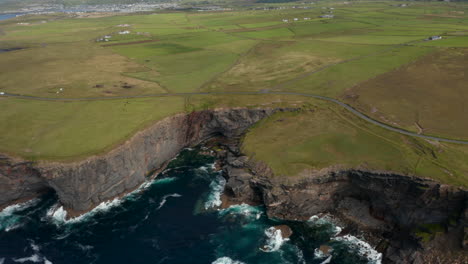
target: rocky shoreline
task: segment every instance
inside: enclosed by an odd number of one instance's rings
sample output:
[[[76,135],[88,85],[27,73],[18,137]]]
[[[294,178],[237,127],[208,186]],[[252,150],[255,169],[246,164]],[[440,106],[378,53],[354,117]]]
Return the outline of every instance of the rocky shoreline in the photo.
[[[231,109],[220,109],[201,111],[177,115],[163,119],[152,126],[140,132],[107,154],[90,157],[84,160],[70,163],[52,162],[32,162],[10,157],[6,155],[0,155],[0,208],[25,199],[35,197],[48,190],[52,189],[56,192],[61,203],[65,209],[75,215],[85,213],[101,203],[112,199],[133,190],[143,183],[157,170],[163,167],[165,163],[176,157],[183,148],[196,145],[210,138],[221,135],[230,138],[235,138],[241,135],[253,124],[277,111],[286,111],[294,109],[260,109],[235,108]]]
[[[207,145],[214,148],[227,181],[223,202],[225,206],[238,203],[259,204],[265,205],[269,217],[292,221],[306,221],[312,216],[325,213],[335,216],[346,225],[346,233],[357,234],[364,237],[383,254],[383,263],[467,263],[468,231],[466,225],[467,209],[467,193],[465,189],[440,184],[431,180],[382,172],[370,172],[355,170],[340,170],[336,168],[329,168],[318,171],[305,172],[298,176],[276,176],[267,165],[244,155],[240,147],[240,138],[252,125],[278,111],[294,111],[298,109],[259,109],[235,108],[199,111],[188,114],[180,114],[164,119],[147,129],[138,133],[121,145],[107,154],[72,163],[46,162],[34,163],[0,155],[0,208],[38,196],[51,189],[57,193],[60,202],[71,216],[83,214],[101,203],[123,195],[135,189],[159,171],[184,148],[197,145],[210,139]]]
[[[361,236],[383,254],[383,263],[467,263],[468,235],[466,224],[467,191],[460,188],[440,184],[431,180],[393,174],[354,170],[335,170],[331,168],[295,177],[276,177],[269,167],[246,156],[240,151],[239,142],[231,141],[221,142],[221,150],[217,152],[227,182],[223,202],[231,204],[238,203],[263,204],[270,218],[294,221],[308,221],[312,215],[331,214],[346,226],[342,233]]]

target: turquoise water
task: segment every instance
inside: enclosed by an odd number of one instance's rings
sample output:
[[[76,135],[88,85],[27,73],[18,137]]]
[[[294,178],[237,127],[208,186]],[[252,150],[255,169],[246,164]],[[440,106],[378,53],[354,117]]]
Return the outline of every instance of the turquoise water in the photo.
[[[335,236],[340,229],[330,221],[314,218],[307,222],[286,222],[267,218],[263,207],[254,207],[243,204],[219,211],[213,207],[219,204],[219,197],[225,181],[221,174],[212,169],[213,158],[199,155],[197,150],[185,150],[169,166],[167,170],[155,180],[145,184],[138,190],[120,200],[115,200],[101,205],[90,213],[79,218],[66,221],[62,210],[54,194],[50,194],[22,205],[10,207],[0,213],[0,264],[21,263],[67,264],[82,263],[152,263],[156,264],[171,263],[236,263],[264,264],[295,263],[325,263],[329,257],[317,255],[317,248],[324,243],[333,248],[330,263],[379,263],[362,256],[362,246],[356,247],[355,241],[348,240],[338,241]],[[289,240],[284,240],[271,226],[286,224],[292,228],[294,233]]]

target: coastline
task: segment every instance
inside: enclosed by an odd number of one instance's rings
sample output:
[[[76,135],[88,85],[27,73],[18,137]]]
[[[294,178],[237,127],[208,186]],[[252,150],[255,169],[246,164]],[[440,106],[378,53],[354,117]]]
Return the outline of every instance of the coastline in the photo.
[[[215,166],[221,169],[227,181],[222,200],[223,208],[235,204],[265,205],[268,217],[292,221],[307,221],[311,216],[328,212],[347,224],[347,233],[361,235],[382,253],[387,263],[413,263],[424,258],[425,250],[436,250],[433,240],[439,243],[445,239],[461,239],[456,234],[465,223],[465,203],[468,192],[463,188],[440,184],[432,180],[384,171],[367,171],[356,169],[345,169],[335,166],[316,171],[308,171],[292,177],[279,177],[265,164],[242,154],[240,138],[253,124],[278,111],[294,111],[298,109],[258,109],[236,108],[209,110],[177,115],[163,119],[147,129],[139,132],[118,147],[106,154],[71,163],[47,162],[34,163],[5,158],[0,165],[0,188],[5,190],[2,207],[8,206],[13,202],[36,196],[53,188],[59,197],[59,202],[67,213],[67,219],[78,217],[102,204],[123,196],[136,190],[151,176],[156,177],[181,150],[214,139],[206,144],[216,147],[215,154],[220,163]],[[431,222],[445,225],[446,234],[435,236],[427,243],[421,243],[412,235],[417,231],[418,225]],[[451,215],[454,211],[458,215],[455,220]],[[15,199],[5,202],[9,195]],[[14,190],[13,194],[8,194],[7,190]],[[463,240],[454,244],[466,244]],[[409,245],[404,239],[410,239]]]

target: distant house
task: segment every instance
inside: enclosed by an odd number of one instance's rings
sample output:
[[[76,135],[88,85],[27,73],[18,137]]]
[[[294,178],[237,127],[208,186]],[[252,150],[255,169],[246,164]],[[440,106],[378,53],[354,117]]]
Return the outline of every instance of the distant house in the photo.
[[[310,20],[310,18],[308,17],[306,17],[302,19],[306,20]]]
[[[286,19],[281,20],[286,23],[289,22],[289,21],[290,20]]]
[[[117,25],[117,27],[128,27],[131,25],[127,24],[121,24]]]
[[[334,15],[330,15],[326,14],[328,15],[321,15],[320,18],[334,18]]]
[[[130,34],[130,31],[126,30],[127,31],[120,31],[119,34],[121,35]]]
[[[294,18],[294,21],[298,21],[299,19],[298,18]]]
[[[440,36],[432,36],[430,37],[426,40],[431,40],[429,41],[434,40],[439,40],[443,38]]]
[[[96,40],[98,42],[102,42],[103,41],[108,42],[110,38],[111,38],[113,37],[109,35],[105,35],[105,36]]]

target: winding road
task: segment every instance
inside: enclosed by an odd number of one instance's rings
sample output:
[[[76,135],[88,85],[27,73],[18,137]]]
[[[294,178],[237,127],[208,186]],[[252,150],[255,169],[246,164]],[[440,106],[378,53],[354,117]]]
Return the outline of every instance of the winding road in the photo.
[[[9,97],[32,100],[49,101],[95,101],[104,100],[125,99],[148,98],[158,97],[181,96],[213,95],[288,95],[301,96],[319,99],[334,103],[341,106],[360,118],[368,122],[390,131],[410,136],[424,139],[451,143],[468,145],[468,140],[459,140],[425,135],[412,132],[399,128],[391,126],[376,120],[360,112],[351,106],[336,99],[324,96],[305,93],[277,91],[262,91],[260,92],[204,92],[182,93],[148,94],[150,95],[123,96],[101,97],[77,98],[58,98],[38,97],[25,95],[6,93],[0,95],[0,97]]]

